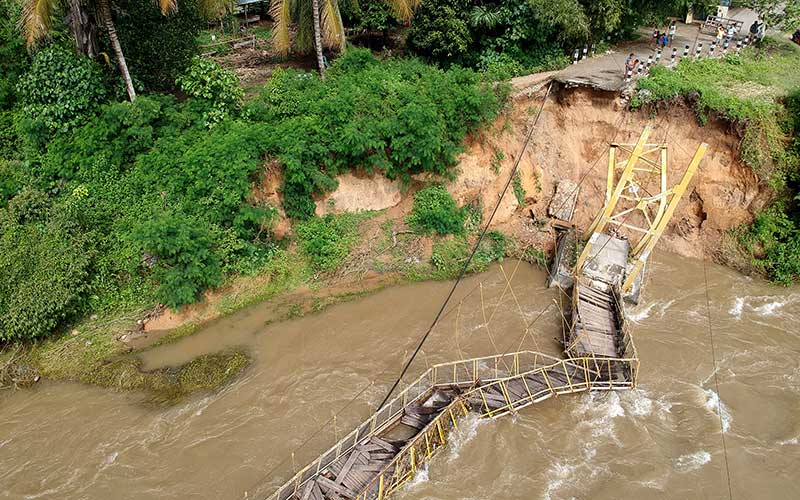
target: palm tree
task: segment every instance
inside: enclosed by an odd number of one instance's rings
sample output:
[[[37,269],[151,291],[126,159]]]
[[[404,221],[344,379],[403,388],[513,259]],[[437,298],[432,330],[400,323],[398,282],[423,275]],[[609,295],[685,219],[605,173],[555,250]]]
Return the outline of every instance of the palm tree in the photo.
[[[301,52],[309,52],[312,48],[316,51],[317,61],[321,77],[324,78],[325,72],[323,57],[323,46],[336,50],[343,51],[345,47],[345,35],[338,0],[271,0],[270,14],[275,22],[272,35],[274,47],[280,55],[287,55],[293,45],[289,31],[290,25],[295,24],[297,29],[294,39],[294,47]],[[397,18],[405,22],[410,20],[420,0],[382,0],[390,7]]]
[[[50,34],[53,22],[60,11],[67,10],[70,27],[75,37],[78,52],[91,57],[95,55],[96,49],[93,39],[94,25],[88,21],[87,12],[95,11],[108,36],[118,64],[130,101],[136,100],[136,94],[114,24],[110,0],[24,0],[20,24],[25,36],[29,49]],[[201,0],[198,5],[202,13],[209,18],[220,16],[228,6],[231,0]],[[162,14],[167,15],[178,9],[177,0],[157,0],[156,3]]]

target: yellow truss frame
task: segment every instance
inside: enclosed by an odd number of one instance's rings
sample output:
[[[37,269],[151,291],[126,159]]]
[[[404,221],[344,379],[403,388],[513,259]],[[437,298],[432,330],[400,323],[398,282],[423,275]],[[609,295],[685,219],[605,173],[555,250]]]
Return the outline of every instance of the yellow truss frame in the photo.
[[[604,208],[595,219],[585,235],[587,242],[576,264],[576,274],[581,271],[593,247],[594,235],[602,233],[609,224],[631,230],[643,234],[630,253],[629,258],[635,260],[633,268],[628,274],[621,288],[624,294],[629,292],[637,276],[641,271],[651,251],[664,231],[688,185],[697,169],[708,148],[707,143],[701,143],[695,153],[680,182],[671,188],[667,186],[668,150],[666,143],[650,144],[646,142],[652,132],[651,126],[646,126],[636,144],[611,144],[609,150],[607,185]],[[648,176],[658,176],[660,181],[660,192],[651,195],[643,196],[641,192],[642,178]],[[631,213],[642,214],[645,224],[639,225],[626,222]],[[617,206],[623,199],[630,207],[617,211]],[[619,151],[630,154],[627,159],[617,160]],[[618,169],[622,171],[615,185],[615,179]]]

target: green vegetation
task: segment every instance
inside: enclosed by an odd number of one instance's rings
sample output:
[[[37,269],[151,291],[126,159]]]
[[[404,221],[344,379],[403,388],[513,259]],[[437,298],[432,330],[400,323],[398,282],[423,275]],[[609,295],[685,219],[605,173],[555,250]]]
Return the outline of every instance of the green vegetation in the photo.
[[[270,138],[265,138],[264,147],[279,159],[285,170],[283,192],[285,210],[289,216],[300,219],[312,217],[314,209],[312,196],[334,188],[337,174],[353,169],[379,173],[408,182],[413,174],[424,172],[443,174],[454,164],[466,134],[493,119],[499,110],[500,100],[491,87],[481,83],[476,72],[459,68],[444,71],[413,59],[379,61],[365,49],[352,49],[336,61],[325,80],[297,71],[276,70],[260,96],[245,109],[250,120],[270,126]]]
[[[331,271],[339,267],[358,238],[358,223],[371,214],[354,214],[348,213],[337,216],[328,215],[321,218],[313,218],[299,224],[296,228],[296,233],[303,252],[307,256],[314,267],[321,271]]]
[[[761,270],[776,282],[789,284],[800,275],[800,211],[797,204],[800,185],[800,148],[797,143],[800,132],[800,73],[796,70],[800,57],[800,48],[786,40],[767,39],[760,47],[743,51],[741,56],[730,55],[723,59],[684,60],[673,70],[656,66],[650,76],[639,81],[639,92],[631,103],[634,107],[686,98],[693,106],[702,124],[713,114],[731,122],[741,134],[740,158],[777,191],[778,199],[758,216],[751,226],[737,229],[736,236],[755,268]]]
[[[524,205],[525,203],[526,193],[522,185],[521,178],[517,172],[512,179],[512,188],[516,199],[519,205]]]
[[[27,134],[36,136],[42,141],[46,140],[52,132],[65,131],[77,125],[86,115],[94,112],[104,100],[105,92],[99,67],[89,59],[78,56],[68,49],[55,45],[37,52],[27,72],[22,76],[17,87],[18,98],[21,102],[20,112],[26,119],[24,126],[30,129]]]
[[[178,9],[165,15],[153,6],[153,2],[145,0],[114,0],[120,14],[115,18],[121,46],[136,87],[137,91],[168,91],[174,88],[176,78],[185,72],[193,58],[199,50],[198,37],[199,30],[207,24],[197,0],[181,0]],[[112,47],[101,46],[106,53],[112,53]],[[101,42],[108,42],[102,37]],[[117,87],[122,91],[122,84]]]
[[[175,81],[186,94],[200,101],[206,107],[211,108],[204,113],[204,123],[209,127],[224,120],[239,109],[244,93],[235,74],[209,59],[199,57],[195,57],[185,74],[179,76]]]
[[[64,49],[55,47],[37,52],[37,61],[23,78],[19,100],[28,125],[8,139],[12,144],[21,139],[26,145],[23,163],[14,145],[0,166],[1,209],[0,274],[5,292],[0,300],[0,341],[39,338],[87,314],[141,306],[157,301],[173,308],[199,300],[206,289],[221,285],[230,275],[259,273],[268,267],[279,249],[270,232],[277,210],[253,198],[253,185],[259,182],[266,158],[276,158],[285,169],[283,192],[286,212],[302,221],[314,215],[313,195],[334,188],[336,174],[355,167],[407,180],[422,170],[444,175],[460,150],[464,135],[492,118],[499,107],[499,97],[469,69],[443,71],[414,60],[380,62],[366,51],[354,49],[335,63],[327,80],[296,71],[278,71],[260,96],[241,109],[242,93],[233,74],[207,59],[196,59],[177,81],[189,98],[183,104],[163,95],[140,96],[134,103],[101,103],[104,87],[87,59],[80,59]],[[308,220],[296,227],[300,246],[312,266],[319,271],[334,271],[355,241],[359,216]]]
[[[442,235],[463,233],[466,214],[465,210],[458,208],[455,201],[445,187],[440,185],[433,185],[420,190],[414,196],[413,208],[407,222],[412,229],[423,234],[437,233]]]
[[[458,235],[437,241],[434,245],[431,259],[435,270],[434,279],[452,279],[459,275],[468,259],[474,243],[468,238],[462,235]],[[485,271],[490,263],[503,259],[509,247],[509,242],[503,234],[496,231],[489,231],[481,244],[466,271],[472,273]]]

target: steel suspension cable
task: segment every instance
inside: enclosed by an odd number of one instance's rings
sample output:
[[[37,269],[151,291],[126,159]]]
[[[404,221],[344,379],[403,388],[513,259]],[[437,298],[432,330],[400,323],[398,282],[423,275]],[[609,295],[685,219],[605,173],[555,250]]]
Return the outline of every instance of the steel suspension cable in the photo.
[[[466,273],[486,234],[516,174],[523,155],[526,151],[553,86],[553,82],[551,81],[540,107],[511,170],[509,177],[489,218],[463,267],[427,331],[423,334],[414,351],[405,364],[400,374],[394,382],[381,403],[376,407],[376,413],[381,410],[403,379],[415,358],[439,321],[446,307]]]

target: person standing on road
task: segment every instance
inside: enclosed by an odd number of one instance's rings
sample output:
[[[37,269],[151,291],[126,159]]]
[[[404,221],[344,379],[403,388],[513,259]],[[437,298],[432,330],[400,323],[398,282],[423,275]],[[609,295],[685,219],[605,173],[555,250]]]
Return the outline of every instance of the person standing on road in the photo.
[[[658,46],[660,38],[660,32],[658,28],[656,27],[655,26],[653,32],[652,36],[652,40],[655,46]]]
[[[670,44],[674,43],[674,39],[676,34],[677,25],[676,27],[676,20],[673,20],[670,25],[668,31],[668,36]]]
[[[725,31],[724,29],[721,25],[719,26],[718,27],[716,37],[716,41],[717,45],[720,45],[725,35]]]

